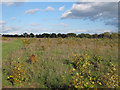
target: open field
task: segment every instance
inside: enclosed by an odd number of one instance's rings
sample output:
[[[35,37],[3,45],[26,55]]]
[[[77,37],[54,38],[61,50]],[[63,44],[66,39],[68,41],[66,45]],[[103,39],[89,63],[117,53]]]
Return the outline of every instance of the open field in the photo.
[[[7,39],[2,41],[2,87],[5,88],[13,88],[17,87],[24,88],[66,88],[70,87],[77,88],[86,88],[101,87],[114,88],[118,88],[118,39],[110,39],[106,38],[102,39],[74,38],[39,38],[41,39],[35,38],[5,38]]]

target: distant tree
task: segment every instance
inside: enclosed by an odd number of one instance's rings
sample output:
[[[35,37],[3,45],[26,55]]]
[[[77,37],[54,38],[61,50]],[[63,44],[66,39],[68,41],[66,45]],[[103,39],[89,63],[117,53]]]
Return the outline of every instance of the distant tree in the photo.
[[[98,34],[93,34],[92,36],[93,38],[97,38],[98,36]]]
[[[65,34],[61,34],[62,38],[66,38],[68,36]]]
[[[76,34],[74,33],[67,33],[67,37],[76,37]]]
[[[112,33],[110,37],[113,38],[118,38],[118,33]]]
[[[33,33],[32,33],[30,33],[30,37],[32,37],[33,39],[34,35]]]
[[[26,32],[24,33],[23,34],[24,37],[28,37],[29,36]]]
[[[36,38],[39,38],[39,36],[40,35],[36,34]]]
[[[18,35],[16,34],[12,37],[18,37]]]
[[[43,38],[42,34],[39,34],[39,38]]]
[[[56,38],[58,36],[54,33],[53,33],[49,36],[52,38]]]
[[[104,37],[109,38],[110,38],[110,33],[108,32],[103,33],[104,35]]]
[[[81,38],[84,38],[85,36],[85,34],[83,33],[77,35]]]
[[[85,34],[86,39],[87,38],[91,38],[91,35],[89,34]]]
[[[102,34],[100,34],[99,33],[98,38],[103,38],[104,36],[103,32]]]
[[[42,36],[42,37],[47,38],[51,37],[49,36],[51,35],[47,33],[43,33]]]
[[[58,32],[57,37],[62,37],[62,35],[63,34],[59,33]]]

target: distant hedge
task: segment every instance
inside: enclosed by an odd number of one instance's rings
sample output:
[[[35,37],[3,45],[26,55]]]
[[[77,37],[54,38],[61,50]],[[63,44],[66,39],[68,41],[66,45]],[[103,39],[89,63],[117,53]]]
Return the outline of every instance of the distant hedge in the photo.
[[[92,34],[88,34],[80,33],[82,34],[69,33],[65,34],[57,33],[59,34],[54,33],[50,34],[48,33],[38,34],[34,35],[33,33],[27,34],[29,33],[24,33],[20,35],[15,34],[15,35],[4,34],[1,36],[6,37],[29,37],[34,38],[32,37],[41,38],[55,38],[62,37],[60,38],[72,37],[85,38],[118,38],[119,35],[120,37],[120,34],[116,33],[112,33],[107,32],[100,34],[96,34],[90,35]]]

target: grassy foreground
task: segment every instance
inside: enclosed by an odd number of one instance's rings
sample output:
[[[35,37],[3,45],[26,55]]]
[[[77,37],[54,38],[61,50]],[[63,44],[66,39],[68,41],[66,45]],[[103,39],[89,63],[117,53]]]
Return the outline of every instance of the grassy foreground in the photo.
[[[18,39],[13,40],[10,42],[3,42],[2,45],[2,87],[5,88],[13,88],[17,87],[22,88],[71,88],[93,88],[97,87],[102,88],[102,87],[111,88],[117,88],[119,87],[118,82],[118,39],[106,39],[108,38],[100,39],[76,38],[39,38],[41,39],[34,38],[30,38],[26,39],[22,38],[18,38]],[[31,59],[32,55],[36,56],[35,57]],[[29,63],[32,61],[34,63]],[[7,41],[8,37],[7,39],[4,41]],[[11,39],[13,38],[8,38]]]

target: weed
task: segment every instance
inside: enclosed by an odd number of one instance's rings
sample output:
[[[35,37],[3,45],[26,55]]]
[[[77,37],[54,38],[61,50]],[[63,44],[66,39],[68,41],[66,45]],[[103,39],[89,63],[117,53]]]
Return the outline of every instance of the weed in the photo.
[[[11,85],[19,85],[23,83],[24,81],[25,83],[26,75],[25,76],[26,71],[24,65],[18,61],[16,62],[12,62],[12,66],[11,64],[10,69],[8,73],[9,74],[7,78],[7,80],[11,83],[13,84]]]

